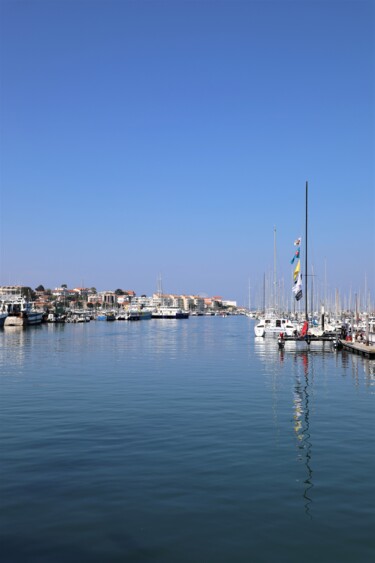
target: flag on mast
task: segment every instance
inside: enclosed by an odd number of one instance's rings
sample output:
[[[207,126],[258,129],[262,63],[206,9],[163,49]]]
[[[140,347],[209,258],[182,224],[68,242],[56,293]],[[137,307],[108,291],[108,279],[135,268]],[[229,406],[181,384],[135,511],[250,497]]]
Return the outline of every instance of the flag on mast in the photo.
[[[293,275],[294,282],[298,281],[297,280],[297,278],[300,272],[300,260],[298,260],[298,262],[295,268]]]
[[[302,277],[301,273],[299,273],[296,281],[292,289],[293,292],[295,296],[295,298],[298,302],[302,297]]]
[[[298,247],[290,263],[293,264],[296,258],[297,260],[300,256],[300,248]]]
[[[297,258],[298,261],[295,267],[293,274],[294,285],[293,286],[292,291],[294,294],[296,300],[299,301],[302,297],[302,276],[300,270],[301,267],[300,262],[300,248],[302,237],[298,237],[294,242],[294,246],[297,247],[295,251],[294,255],[290,263],[293,264]]]

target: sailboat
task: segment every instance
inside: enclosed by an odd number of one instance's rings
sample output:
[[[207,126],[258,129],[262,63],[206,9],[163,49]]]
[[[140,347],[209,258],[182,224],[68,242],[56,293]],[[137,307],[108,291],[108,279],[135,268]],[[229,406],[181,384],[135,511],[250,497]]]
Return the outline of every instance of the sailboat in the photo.
[[[258,323],[254,326],[254,332],[256,337],[273,336],[278,336],[281,332],[287,335],[293,335],[295,327],[290,320],[282,315],[279,315],[277,308],[276,281],[276,227],[274,227],[274,277],[273,284],[274,288],[273,295],[274,307],[266,310],[264,317],[260,318]]]
[[[300,250],[301,238],[297,239],[294,244],[298,247],[291,262],[292,264],[297,257],[297,264],[293,272],[294,284],[292,290],[297,301],[303,298],[303,291],[304,293],[304,321],[301,332],[293,335],[280,333],[278,340],[278,345],[281,350],[287,346],[289,348],[300,348],[305,349],[310,347],[312,343],[318,343],[320,348],[325,341],[333,341],[335,337],[332,335],[321,334],[317,335],[309,326],[308,306],[308,277],[307,273],[308,269],[308,183],[306,180],[305,213],[305,263],[304,286],[304,290],[302,278],[300,256]]]

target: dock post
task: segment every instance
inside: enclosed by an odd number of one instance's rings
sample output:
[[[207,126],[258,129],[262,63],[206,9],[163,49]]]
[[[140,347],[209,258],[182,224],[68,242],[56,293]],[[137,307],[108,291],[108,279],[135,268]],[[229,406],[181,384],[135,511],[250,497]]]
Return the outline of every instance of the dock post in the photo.
[[[369,317],[368,313],[365,313],[365,339],[366,345],[369,345]]]

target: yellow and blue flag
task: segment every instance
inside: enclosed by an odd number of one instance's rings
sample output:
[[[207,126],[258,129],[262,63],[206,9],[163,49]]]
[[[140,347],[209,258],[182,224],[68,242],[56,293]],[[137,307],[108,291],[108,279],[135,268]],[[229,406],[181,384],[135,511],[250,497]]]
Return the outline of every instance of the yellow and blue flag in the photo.
[[[298,275],[300,272],[300,260],[298,260],[298,262],[294,270],[293,276],[294,282],[296,282]]]

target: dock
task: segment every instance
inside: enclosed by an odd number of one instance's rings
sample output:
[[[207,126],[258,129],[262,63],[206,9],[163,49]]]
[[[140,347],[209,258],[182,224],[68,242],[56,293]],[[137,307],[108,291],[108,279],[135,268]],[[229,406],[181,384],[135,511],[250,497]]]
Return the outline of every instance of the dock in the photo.
[[[299,342],[305,342],[309,344],[312,342],[332,342],[336,340],[336,336],[320,336],[308,335],[301,337],[303,336],[292,336],[284,335],[283,338],[286,342],[290,341]]]
[[[369,345],[365,343],[352,341],[340,340],[340,342],[342,345],[343,349],[347,350],[353,353],[361,355],[369,359],[375,359],[375,345],[371,343]]]

